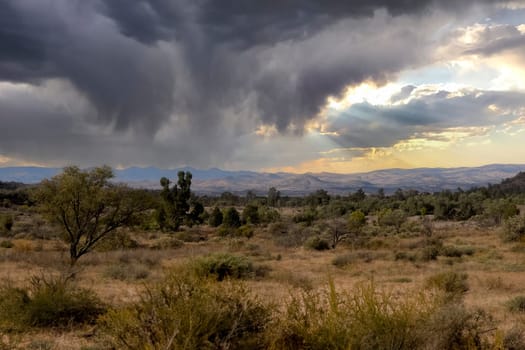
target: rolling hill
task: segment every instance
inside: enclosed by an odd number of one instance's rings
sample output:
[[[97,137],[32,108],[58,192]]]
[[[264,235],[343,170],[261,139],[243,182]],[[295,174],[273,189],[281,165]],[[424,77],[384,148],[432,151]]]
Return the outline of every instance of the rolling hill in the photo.
[[[425,192],[433,192],[445,189],[455,189],[459,187],[466,189],[477,186],[484,186],[490,183],[495,184],[512,177],[525,170],[525,165],[494,164],[478,167],[444,168],[390,169],[361,173],[346,174],[324,173],[308,173],[304,174],[282,173],[262,173],[250,171],[230,171],[213,168],[205,170],[191,168],[167,169],[161,169],[153,167],[144,168],[134,167],[123,169],[115,170],[116,181],[127,183],[132,186],[152,189],[159,188],[159,178],[166,177],[176,180],[178,170],[189,171],[193,174],[193,190],[201,194],[219,194],[226,191],[243,194],[248,190],[265,195],[270,187],[274,187],[286,195],[303,195],[319,189],[324,189],[331,193],[338,194],[344,194],[355,191],[360,188],[369,193],[375,192],[382,187],[388,194],[399,188],[406,189],[412,189]],[[8,182],[37,183],[43,179],[48,178],[60,172],[61,168],[25,167],[7,167],[0,169],[0,181]]]

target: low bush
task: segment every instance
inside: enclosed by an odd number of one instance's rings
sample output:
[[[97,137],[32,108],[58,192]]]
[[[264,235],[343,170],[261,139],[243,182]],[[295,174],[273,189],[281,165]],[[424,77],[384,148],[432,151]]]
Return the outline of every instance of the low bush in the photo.
[[[198,230],[192,228],[188,230],[175,233],[173,236],[177,239],[184,242],[197,242],[204,241],[207,239],[206,235],[202,233]]]
[[[474,248],[466,246],[462,247],[452,246],[443,246],[439,254],[448,257],[463,257],[461,256],[466,255],[470,256],[473,255],[475,251]]]
[[[251,261],[245,257],[226,253],[218,253],[196,259],[193,263],[193,270],[198,276],[205,277],[214,277],[217,281],[221,281],[227,278],[239,279],[248,278],[252,278],[256,276],[257,270]]]
[[[265,349],[264,335],[270,315],[270,308],[252,295],[243,285],[233,281],[218,283],[212,280],[196,276],[186,271],[175,271],[162,282],[144,292],[139,302],[128,305],[123,308],[111,310],[99,320],[100,329],[105,335],[109,344],[114,348],[125,349],[260,349]]]
[[[519,215],[510,217],[506,221],[505,219],[502,235],[503,240],[506,242],[515,242],[522,241],[525,236],[525,216],[517,216]]]
[[[304,244],[305,248],[315,250],[321,251],[330,249],[330,245],[328,241],[325,240],[318,236],[314,236],[307,239]]]
[[[514,350],[520,350],[525,349],[525,332],[523,328],[515,326],[506,332],[503,337],[502,344],[503,349]]]
[[[11,215],[5,214],[0,214],[0,233],[5,233],[3,234],[10,232],[13,226],[14,222],[13,218]]]
[[[127,249],[134,249],[139,247],[138,242],[132,238],[128,232],[124,230],[117,230],[111,234],[106,237],[97,244],[96,249],[98,251],[109,251]]]
[[[426,281],[426,287],[432,288],[440,290],[444,292],[447,299],[452,299],[461,298],[465,292],[469,291],[468,281],[467,283],[468,275],[465,273],[458,273],[453,271],[449,271],[436,274],[430,277]]]
[[[273,330],[270,336],[270,348],[275,349],[438,349],[481,349],[496,348],[489,345],[493,338],[487,332],[494,329],[491,319],[482,311],[466,309],[461,303],[443,303],[443,297],[438,293],[409,293],[401,296],[378,289],[373,283],[360,284],[351,294],[337,292],[332,283],[327,292],[305,291],[300,295],[292,295],[287,307],[275,324],[269,329]]]
[[[161,238],[150,246],[151,249],[159,250],[168,249],[176,249],[181,248],[184,244],[184,242],[176,238],[172,237],[165,237]]]
[[[0,242],[0,247],[3,248],[12,248],[14,247],[14,243],[13,245],[12,241],[8,240],[4,240]]]
[[[373,283],[364,284],[357,287],[352,294],[338,293],[331,282],[328,292],[305,291],[299,296],[293,295],[283,315],[271,329],[275,330],[271,337],[271,348],[276,349],[416,349],[424,340],[420,335],[418,328],[424,320],[430,317],[436,307],[431,298],[423,294],[409,296],[401,299],[391,294],[377,289]]]
[[[523,313],[525,312],[525,296],[521,295],[513,298],[506,303],[507,308],[510,312]]]
[[[105,311],[105,307],[96,295],[91,290],[77,287],[71,282],[64,278],[50,277],[32,277],[28,286],[21,288],[15,287],[8,281],[4,281],[0,287],[0,328],[12,330],[24,330],[30,327],[64,327],[74,324],[92,323]]]
[[[430,315],[421,325],[420,333],[423,341],[417,348],[424,349],[497,349],[498,347],[492,346],[491,341],[490,331],[495,329],[492,319],[482,310],[468,310],[462,303],[456,302],[444,304],[433,312]]]

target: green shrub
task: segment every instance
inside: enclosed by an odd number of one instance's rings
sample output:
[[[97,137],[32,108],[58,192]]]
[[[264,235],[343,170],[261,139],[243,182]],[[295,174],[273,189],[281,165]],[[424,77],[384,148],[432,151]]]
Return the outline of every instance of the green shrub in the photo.
[[[6,233],[10,232],[13,226],[14,222],[12,215],[2,214],[0,216],[0,232]]]
[[[225,212],[223,216],[223,220],[222,225],[223,225],[230,228],[237,228],[241,226],[241,221],[239,213],[234,207],[229,207]]]
[[[198,276],[206,277],[213,276],[217,281],[221,281],[227,278],[231,278],[238,279],[255,277],[256,273],[256,269],[251,261],[245,257],[226,253],[219,253],[199,258],[193,262],[193,269]]]
[[[223,215],[221,211],[218,207],[215,207],[211,213],[208,220],[209,225],[213,227],[217,227],[221,225],[223,221]]]
[[[442,255],[448,257],[461,257],[464,255],[469,255],[469,256],[474,254],[474,248],[470,247],[445,246],[440,250],[440,255]]]
[[[99,320],[100,329],[106,336],[108,342],[113,348],[124,349],[255,349],[265,349],[264,334],[270,315],[270,308],[252,295],[243,285],[233,281],[218,283],[209,279],[204,279],[183,271],[175,271],[162,282],[144,292],[139,301],[120,309],[111,310]]]
[[[525,296],[521,295],[513,298],[506,303],[507,309],[512,312],[517,312],[521,313],[525,312]]]
[[[254,235],[254,231],[255,233],[254,227],[251,225],[244,225],[240,227],[239,227],[237,231],[237,235],[243,237],[248,238],[252,238]]]
[[[0,287],[0,328],[22,330],[32,327],[64,327],[73,324],[92,323],[104,312],[105,308],[99,299],[91,290],[80,288],[63,278],[33,277],[27,287],[21,288],[14,287],[8,282],[4,282]]]
[[[173,237],[163,237],[153,244],[153,245],[149,248],[158,250],[169,249],[176,249],[181,248],[184,244],[184,242],[180,240]]]
[[[453,299],[456,297],[460,297],[469,290],[468,281],[467,283],[468,275],[465,273],[458,273],[453,271],[449,271],[436,274],[430,277],[426,281],[426,285],[430,288],[434,288],[442,291],[446,293],[447,298]]]
[[[504,224],[502,236],[504,241],[509,242],[513,242],[522,241],[525,236],[525,216],[514,216],[507,219]]]
[[[486,331],[495,329],[491,319],[483,310],[468,310],[463,304],[454,302],[452,303],[447,303],[437,309],[422,323],[419,331],[424,341],[420,344],[419,348],[424,349],[496,349],[499,347],[490,346],[490,334]]]
[[[330,245],[328,241],[325,240],[318,236],[314,236],[307,239],[304,244],[305,248],[315,250],[321,251],[330,249]]]
[[[423,261],[427,261],[436,260],[438,256],[440,251],[438,247],[432,245],[428,245],[430,246],[423,247],[420,252],[420,260]]]
[[[124,230],[118,230],[113,232],[98,243],[96,247],[96,251],[109,251],[127,249],[134,249],[140,247],[137,241],[131,238],[128,232]]]
[[[178,232],[173,235],[173,237],[183,242],[196,242],[205,241],[207,236],[196,229],[189,229],[189,230]]]
[[[12,241],[8,240],[4,240],[0,242],[0,247],[3,248],[10,248],[14,247],[14,243],[13,245]]]
[[[293,221],[296,223],[304,223],[308,226],[312,225],[313,222],[318,218],[318,214],[316,210],[311,208],[309,209],[304,211],[295,215],[294,214]]]

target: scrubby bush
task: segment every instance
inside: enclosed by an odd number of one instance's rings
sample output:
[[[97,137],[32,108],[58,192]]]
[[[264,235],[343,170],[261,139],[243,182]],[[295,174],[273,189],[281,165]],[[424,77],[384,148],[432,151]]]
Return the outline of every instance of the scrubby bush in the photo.
[[[391,227],[395,228],[395,229],[398,234],[403,223],[407,220],[407,216],[406,212],[400,209],[394,209],[396,210],[388,209],[382,209],[378,214],[378,218],[377,220],[379,225],[385,227]]]
[[[241,226],[241,220],[238,211],[233,207],[229,207],[225,212],[223,216],[223,225],[230,228],[237,228]]]
[[[244,223],[251,224],[258,224],[260,221],[259,212],[259,208],[257,205],[253,204],[249,204],[244,207],[242,214],[242,220]]]
[[[211,213],[208,220],[209,225],[213,227],[217,227],[221,225],[223,221],[223,215],[221,210],[217,207],[215,207]]]
[[[186,242],[195,242],[204,241],[207,239],[206,234],[202,232],[197,228],[191,228],[184,231],[173,233],[173,237],[181,241]]]
[[[275,223],[270,226],[268,231],[272,234],[274,242],[279,246],[290,248],[293,247],[299,247],[303,245],[307,239],[313,236],[319,235],[319,231],[312,227],[302,227],[302,225],[292,224],[287,225],[284,223]]]
[[[12,227],[13,227],[14,223],[13,217],[10,215],[4,214],[0,214],[0,233],[4,233],[5,234],[11,231]]]
[[[514,242],[523,240],[525,233],[525,216],[514,216],[507,219],[504,224],[502,237],[504,241],[509,242]]]
[[[411,295],[401,299],[387,292],[378,290],[373,283],[359,285],[351,294],[338,293],[332,283],[327,293],[307,291],[298,297],[294,295],[282,317],[278,321],[278,325],[271,328],[275,330],[271,341],[273,349],[416,349],[423,341],[418,329],[422,322],[430,316],[437,307],[431,298],[423,294],[415,296]]]
[[[495,330],[494,326],[490,317],[483,310],[468,310],[462,303],[456,302],[446,303],[437,309],[423,322],[420,330],[423,342],[415,348],[424,349],[497,349],[498,347],[492,346],[490,334],[486,331]]]
[[[15,245],[11,242],[13,241],[8,240],[4,240],[0,242],[0,248],[13,248],[14,246]]]
[[[521,295],[513,298],[506,303],[507,309],[512,312],[516,312],[523,313],[525,312],[525,296]]]
[[[465,273],[460,273],[452,271],[448,271],[433,275],[426,280],[426,285],[430,288],[434,288],[445,292],[448,299],[452,299],[461,298],[465,292],[469,291],[468,281],[467,283],[468,275]]]
[[[330,249],[330,245],[329,242],[318,236],[314,236],[307,239],[304,244],[305,248],[315,250],[321,251]]]
[[[294,214],[293,221],[296,223],[303,223],[309,226],[318,218],[318,214],[315,208],[310,208],[306,210],[295,215]]]
[[[280,220],[280,216],[279,212],[275,209],[265,206],[259,206],[258,213],[259,218],[261,223],[272,223],[276,222]]]
[[[332,283],[326,292],[306,291],[299,295],[293,295],[285,311],[271,328],[273,332],[270,338],[271,349],[431,349],[482,349],[495,348],[490,346],[491,337],[487,334],[487,330],[494,329],[490,319],[486,314],[479,310],[470,311],[460,302],[449,303],[438,293],[409,293],[401,296],[378,289],[373,283],[360,284],[351,294],[337,292]]]
[[[156,286],[145,291],[138,302],[128,305],[123,308],[111,310],[100,319],[100,328],[113,348],[126,349],[259,349],[266,348],[263,336],[270,316],[270,308],[252,295],[244,286],[233,281],[218,283],[209,279],[204,279],[183,271],[176,271]]]
[[[28,286],[21,288],[15,287],[9,282],[4,281],[0,287],[0,328],[7,329],[24,330],[30,327],[64,327],[73,324],[91,323],[106,310],[97,296],[90,290],[77,287],[71,282],[64,278],[51,277],[33,277]]]
[[[184,242],[174,237],[162,237],[157,241],[153,244],[152,244],[150,248],[159,250],[164,249],[176,249],[181,248],[184,244]]]
[[[505,333],[502,341],[503,349],[514,350],[520,350],[525,349],[525,338],[524,336],[525,332],[523,328],[515,326],[509,330]]]
[[[100,241],[96,248],[97,251],[109,251],[127,249],[134,249],[139,247],[138,242],[132,238],[128,232],[124,230],[117,230]]]
[[[253,264],[248,258],[241,256],[225,253],[218,253],[196,259],[193,263],[193,269],[198,276],[207,277],[213,277],[220,282],[226,278],[238,279],[254,277],[256,273],[256,270]]]
[[[253,226],[248,224],[249,225],[244,225],[238,228],[237,233],[237,235],[241,237],[250,238],[254,236],[255,231]]]
[[[448,257],[462,257],[463,255],[467,255],[469,256],[474,254],[474,248],[466,246],[462,247],[452,246],[444,246],[440,251],[440,255]]]

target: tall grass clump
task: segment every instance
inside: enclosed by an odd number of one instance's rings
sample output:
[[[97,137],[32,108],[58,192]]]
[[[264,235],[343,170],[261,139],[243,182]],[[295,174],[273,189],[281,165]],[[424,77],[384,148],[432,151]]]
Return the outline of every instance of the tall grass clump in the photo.
[[[277,331],[271,336],[270,344],[273,349],[414,349],[423,341],[418,328],[438,308],[430,295],[421,294],[398,298],[391,293],[379,290],[374,283],[361,284],[351,294],[339,293],[335,290],[334,283],[330,283],[328,292],[317,292],[307,291],[299,295],[292,296],[291,301],[275,327],[271,327]]]
[[[452,301],[444,296],[441,290],[424,291],[399,295],[377,288],[372,281],[357,286],[351,293],[338,293],[331,282],[327,291],[305,291],[301,294],[293,295],[283,313],[276,319],[271,327],[268,344],[271,349],[363,349],[478,349],[489,348],[491,338],[489,332],[494,329],[489,317],[483,311],[466,309],[461,300]]]
[[[169,275],[165,280],[143,292],[140,301],[128,305],[120,309],[111,310],[99,320],[100,328],[113,348],[122,349],[250,349],[264,349],[264,332],[270,316],[270,308],[252,295],[241,283],[232,280],[219,283],[214,279],[200,277],[191,271],[179,270]]]
[[[95,293],[88,289],[78,287],[66,278],[58,277],[32,277],[26,287],[15,287],[10,281],[4,281],[0,286],[0,328],[10,330],[24,330],[31,327],[64,327],[77,324],[93,323],[106,309]]]

